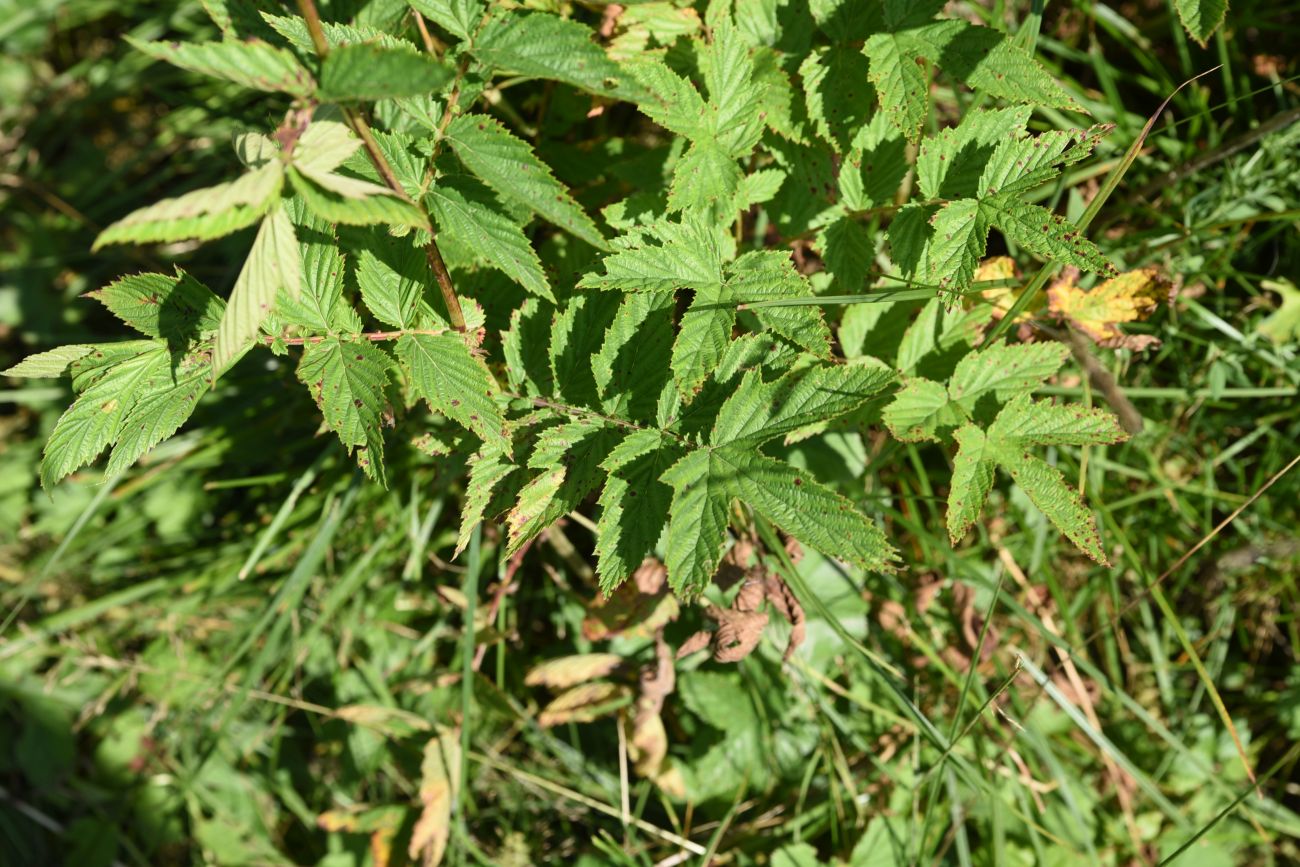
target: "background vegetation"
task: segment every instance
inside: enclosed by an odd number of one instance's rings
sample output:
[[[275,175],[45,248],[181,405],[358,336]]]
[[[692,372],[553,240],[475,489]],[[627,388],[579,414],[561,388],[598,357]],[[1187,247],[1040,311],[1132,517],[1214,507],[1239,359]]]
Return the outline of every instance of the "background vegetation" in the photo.
[[[943,453],[898,443],[837,456],[873,488],[895,492],[886,509],[907,567],[898,577],[863,576],[807,552],[786,566],[821,603],[807,605],[806,641],[789,663],[781,663],[788,630],[773,622],[756,651],[735,665],[695,657],[680,666],[662,713],[675,779],[652,783],[626,767],[632,690],[614,689],[569,714],[548,705],[556,692],[525,678],[541,663],[576,654],[615,653],[611,683],[631,685],[655,651],[647,620],[677,614],[666,630],[674,646],[706,623],[701,610],[664,601],[630,627],[593,607],[592,527],[579,515],[547,533],[520,558],[503,557],[497,531],[453,563],[463,457],[409,458],[391,467],[387,492],[365,481],[332,438],[313,435],[317,410],[286,366],[245,365],[226,377],[183,432],[111,484],[90,470],[43,494],[35,472],[44,439],[69,397],[63,384],[0,384],[0,864],[403,864],[439,780],[459,782],[448,859],[463,863],[977,864],[1150,863],[1179,853],[1179,864],[1289,863],[1300,859],[1297,772],[1300,717],[1299,472],[1285,473],[1300,453],[1300,292],[1287,280],[1300,273],[1300,71],[1286,46],[1300,44],[1300,13],[1284,4],[1239,0],[1205,49],[1188,39],[1168,3],[954,3],[948,11],[1015,32],[1038,29],[1037,53],[1095,119],[1117,127],[1055,202],[1073,215],[1178,83],[1221,65],[1176,95],[1089,233],[1115,262],[1164,269],[1178,295],[1133,331],[1159,340],[1151,349],[1096,352],[1144,422],[1128,444],[1054,455],[1096,510],[1115,565],[1086,561],[1004,480],[973,543],[954,551],[943,537]],[[201,247],[88,251],[97,231],[140,205],[230,176],[235,130],[276,125],[257,96],[150,61],[121,38],[203,38],[216,33],[199,3],[0,2],[0,367],[54,344],[119,339],[122,328],[79,294],[174,259],[211,287],[230,287],[249,243],[244,235]],[[645,120],[630,112],[589,121],[590,100],[564,88],[503,87],[494,108],[508,125],[543,116],[571,141],[639,142]],[[557,132],[551,163],[592,210],[636,173],[595,175]],[[428,744],[466,720],[465,765],[440,770]],[[1075,367],[1053,383],[1057,392],[1103,402]],[[918,734],[927,726],[957,740],[950,755],[937,754]],[[574,4],[573,14],[598,25],[602,4]]]

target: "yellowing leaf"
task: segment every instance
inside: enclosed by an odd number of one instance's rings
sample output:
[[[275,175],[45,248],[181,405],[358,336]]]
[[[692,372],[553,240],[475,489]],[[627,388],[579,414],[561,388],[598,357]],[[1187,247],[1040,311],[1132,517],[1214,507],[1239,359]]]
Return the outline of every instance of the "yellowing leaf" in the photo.
[[[1286,343],[1300,339],[1300,291],[1291,280],[1282,279],[1261,281],[1261,286],[1282,296],[1279,308],[1261,322],[1257,328],[1258,333],[1263,334],[1275,343]]]
[[[524,684],[532,686],[541,685],[556,688],[563,688],[603,677],[616,669],[623,661],[623,657],[613,653],[593,653],[572,655],[550,660],[531,669],[526,676]]]
[[[441,861],[445,852],[450,832],[451,811],[458,792],[457,774],[461,759],[460,732],[457,728],[442,731],[426,743],[423,756],[419,793],[422,811],[412,830],[408,851],[409,858],[427,867],[436,867]]]
[[[993,306],[993,317],[998,320],[1008,312],[1023,290],[1023,283],[1018,273],[1014,259],[1006,256],[998,256],[983,260],[976,269],[973,279],[977,284],[981,282],[1001,281],[1006,285],[994,286],[980,290],[982,298]],[[1028,321],[1036,310],[1042,306],[1042,298],[1039,294],[1027,309],[1017,317],[1016,322]]]
[[[1088,291],[1081,289],[1075,284],[1073,275],[1067,273],[1048,290],[1049,311],[1068,322],[1101,346],[1111,348],[1145,349],[1159,344],[1158,339],[1145,335],[1128,335],[1120,327],[1121,323],[1145,320],[1152,314],[1162,298],[1168,298],[1170,283],[1156,268],[1149,267],[1123,273]]]
[[[627,686],[599,681],[578,685],[559,695],[541,711],[538,717],[539,724],[546,727],[572,722],[589,722],[612,712],[630,701],[631,693]]]

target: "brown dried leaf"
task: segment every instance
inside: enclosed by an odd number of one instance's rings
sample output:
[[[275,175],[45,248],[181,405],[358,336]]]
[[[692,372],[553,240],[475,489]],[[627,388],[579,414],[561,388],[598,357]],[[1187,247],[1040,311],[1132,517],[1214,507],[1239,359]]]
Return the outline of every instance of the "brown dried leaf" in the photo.
[[[676,619],[680,610],[677,600],[667,589],[665,566],[657,560],[647,559],[634,573],[633,580],[625,582],[609,596],[600,593],[588,607],[588,614],[582,626],[584,637],[592,641],[604,640],[626,634],[630,637],[649,637],[665,624]]]
[[[1077,272],[1067,272],[1048,289],[1049,312],[1065,320],[1102,347],[1141,350],[1160,344],[1156,338],[1144,335],[1128,335],[1120,327],[1121,323],[1145,320],[1152,314],[1161,300],[1169,298],[1171,283],[1155,267],[1149,267],[1123,273],[1086,292],[1076,285]]]
[[[630,698],[631,692],[628,686],[602,681],[578,685],[562,693],[542,710],[538,718],[539,724],[545,727],[571,722],[589,722],[616,710]]]
[[[540,685],[555,688],[563,688],[604,677],[618,668],[622,663],[622,657],[612,653],[594,653],[567,656],[547,661],[534,667],[525,677],[525,684],[531,686]]]
[[[444,729],[426,742],[421,769],[419,796],[422,806],[421,813],[414,826],[408,848],[408,857],[426,867],[436,867],[441,861],[445,852],[450,832],[451,810],[457,796],[457,776],[461,758],[459,728]]]

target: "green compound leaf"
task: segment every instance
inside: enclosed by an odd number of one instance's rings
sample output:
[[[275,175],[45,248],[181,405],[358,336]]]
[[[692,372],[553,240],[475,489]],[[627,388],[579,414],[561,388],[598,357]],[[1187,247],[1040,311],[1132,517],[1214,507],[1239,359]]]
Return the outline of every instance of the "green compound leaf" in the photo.
[[[1073,405],[1055,405],[1046,401],[1035,402],[1025,393],[1006,405],[985,432],[969,424],[955,432],[958,448],[948,506],[948,531],[954,544],[963,537],[975,520],[990,489],[994,465],[1006,470],[1040,511],[1083,552],[1099,563],[1107,563],[1093,515],[1073,488],[1066,483],[1060,471],[1029,453],[1030,446],[1056,444],[1078,445],[1119,443],[1127,437],[1112,414]]]
[[[237,180],[198,190],[142,208],[106,228],[95,240],[92,251],[109,244],[131,242],[138,243],[170,242],[187,239],[205,240],[224,236],[254,223],[278,202],[283,180],[283,167],[277,160],[244,175]]]
[[[369,43],[345,44],[331,50],[322,62],[318,98],[332,102],[354,102],[417,96],[435,92],[452,79],[453,70],[411,45],[384,45]]]
[[[63,375],[73,363],[95,351],[94,345],[73,344],[59,347],[28,356],[24,360],[0,373],[3,376],[19,378],[57,378]]]
[[[284,92],[299,97],[311,96],[315,86],[310,75],[290,51],[259,40],[194,43],[164,42],[144,42],[128,36],[126,40],[137,49],[151,57],[197,73],[226,80],[256,90]]]
[[[298,377],[306,386],[322,412],[326,426],[336,433],[350,454],[355,454],[358,464],[370,478],[386,486],[386,474],[383,460],[384,446],[381,428],[383,415],[387,406],[385,390],[389,380],[388,371],[390,360],[385,352],[368,341],[356,341],[332,336],[321,341],[307,344],[297,370]]]
[[[410,7],[462,40],[468,40],[482,17],[484,12],[482,0],[408,0]]]
[[[631,432],[611,453],[603,465],[608,474],[599,499],[601,509],[596,538],[597,569],[602,590],[608,592],[628,578],[646,557],[651,554],[669,518],[672,489],[659,478],[682,455],[681,446],[658,431],[644,430]]]
[[[503,197],[513,200],[599,249],[608,249],[608,244],[593,221],[533,151],[532,146],[509,131],[496,120],[486,115],[476,114],[460,116],[447,127],[446,136],[454,152],[471,171]]]

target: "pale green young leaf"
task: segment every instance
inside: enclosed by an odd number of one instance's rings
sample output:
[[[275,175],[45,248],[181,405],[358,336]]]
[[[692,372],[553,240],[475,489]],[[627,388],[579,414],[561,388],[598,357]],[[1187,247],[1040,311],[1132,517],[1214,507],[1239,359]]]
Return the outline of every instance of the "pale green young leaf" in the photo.
[[[297,372],[321,410],[326,426],[337,434],[349,453],[355,453],[358,464],[370,478],[386,486],[386,476],[383,457],[382,417],[387,406],[385,391],[388,381],[389,357],[370,341],[354,341],[331,336],[323,341],[306,344]]]
[[[716,446],[729,445],[752,448],[811,424],[832,420],[859,408],[895,379],[895,374],[884,362],[865,358],[850,364],[821,364],[792,371],[772,382],[764,382],[759,371],[750,371],[720,409],[709,441]]]
[[[733,496],[742,500],[785,532],[824,554],[840,558],[864,569],[891,572],[897,553],[886,539],[882,530],[855,508],[851,502],[791,465],[762,455],[747,446],[737,443],[712,450],[710,465],[721,486]]]
[[[539,258],[519,225],[470,187],[450,180],[433,186],[426,200],[432,216],[440,231],[452,236],[473,253],[480,262],[501,271],[528,291],[548,301],[555,300]]]
[[[188,239],[205,240],[223,236],[254,223],[278,201],[283,181],[283,166],[276,160],[248,173],[237,180],[198,190],[139,209],[104,229],[95,240],[92,251],[109,244],[130,242],[139,243],[169,242]]]
[[[955,546],[967,533],[978,517],[992,486],[995,463],[986,456],[987,439],[983,431],[973,425],[965,425],[953,433],[958,449],[953,461],[953,470],[947,504],[947,529],[951,543]]]
[[[408,0],[410,6],[415,10],[461,40],[469,40],[484,13],[482,0]]]
[[[247,346],[256,335],[263,321],[270,312],[279,291],[283,287],[293,298],[298,295],[302,284],[300,252],[294,229],[285,211],[277,208],[264,220],[233,288],[224,314],[217,330],[212,359],[214,376],[219,375]]]
[[[127,35],[127,41],[137,49],[154,58],[197,73],[223,79],[256,90],[285,92],[298,97],[310,96],[315,86],[311,76],[290,51],[259,40],[246,41],[238,40],[199,43],[143,42]]]
[[[436,91],[453,78],[453,70],[412,45],[382,45],[374,43],[343,44],[331,50],[322,62],[318,95],[321,100],[333,102],[355,102],[415,96]]]
[[[681,447],[654,429],[630,432],[604,462],[608,475],[599,499],[601,509],[596,537],[597,571],[602,589],[607,594],[627,578],[652,551],[669,519],[672,489],[659,478],[681,455]]]
[[[216,330],[226,304],[205,286],[183,271],[174,276],[155,273],[145,273],[123,277],[103,288],[85,294],[99,301],[123,322],[148,336],[164,338],[174,351],[184,348],[197,339]]]
[[[1204,48],[1207,44],[1209,39],[1224,21],[1228,7],[1228,0],[1175,0],[1174,4],[1186,32]]]
[[[416,206],[394,195],[389,189],[365,181],[336,174],[303,170],[298,167],[289,167],[288,173],[292,186],[313,213],[329,222],[347,225],[392,225],[424,229],[429,229],[428,220]]]
[[[372,26],[321,21],[322,28],[327,44],[331,49],[345,45],[357,43],[372,43],[387,47],[403,47],[411,44]],[[259,14],[267,25],[291,43],[296,49],[309,56],[315,54],[315,45],[305,20],[299,16],[279,16],[263,11]]]
[[[558,226],[600,249],[609,249],[606,240],[588,215],[534,152],[531,145],[519,138],[490,116],[475,114],[457,117],[447,128],[446,137],[457,156],[471,171],[503,197],[514,200]]]
[[[635,230],[614,242],[615,252],[602,257],[605,274],[589,273],[580,280],[579,287],[616,290],[628,292],[720,287],[723,280],[723,261],[730,256],[732,246],[725,232],[703,220],[687,217],[678,222],[664,220],[642,229]]]
[[[595,34],[587,27],[577,22],[541,12],[525,13],[512,12],[494,17],[480,32],[471,49],[475,56],[496,71],[517,73],[525,76],[560,81],[597,95],[634,100],[644,92],[594,41]]]
[[[59,419],[46,443],[40,470],[42,487],[48,489],[73,472],[95,460],[104,448],[116,441],[121,430],[123,420],[143,391],[144,383],[157,377],[170,375],[170,356],[162,342],[150,341],[138,352],[102,369],[97,379],[84,388],[77,399]]]
[[[461,335],[448,334],[405,334],[397,342],[395,353],[406,371],[414,395],[428,402],[430,407],[472,431],[482,439],[508,454],[510,447],[501,410],[496,401],[499,389],[485,363],[473,355]]]
[[[0,376],[20,378],[58,378],[66,372],[71,364],[95,351],[95,346],[80,344],[71,344],[30,355],[17,364],[1,372]]]
[[[317,117],[309,125],[296,142],[292,154],[292,163],[306,173],[331,173],[363,146],[361,140],[341,121]]]
[[[701,66],[713,119],[713,135],[726,153],[738,159],[747,156],[758,141],[764,127],[762,108],[764,86],[755,81],[755,68],[749,47],[730,22],[725,20],[712,28],[711,41],[701,55]]]
[[[726,464],[716,458],[713,449],[696,449],[685,455],[661,475],[661,480],[672,488],[664,550],[664,557],[670,587],[680,596],[693,597],[702,592],[712,578],[722,557],[729,520],[728,516],[732,494],[725,484]]]

